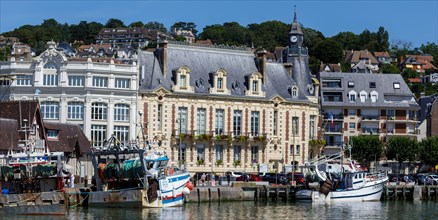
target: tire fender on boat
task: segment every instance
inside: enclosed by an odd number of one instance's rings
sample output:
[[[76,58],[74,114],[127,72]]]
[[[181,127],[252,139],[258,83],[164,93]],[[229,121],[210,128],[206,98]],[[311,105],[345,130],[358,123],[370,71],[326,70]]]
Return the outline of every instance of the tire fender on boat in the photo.
[[[190,189],[188,187],[184,187],[183,190],[183,194],[186,196],[190,194]]]

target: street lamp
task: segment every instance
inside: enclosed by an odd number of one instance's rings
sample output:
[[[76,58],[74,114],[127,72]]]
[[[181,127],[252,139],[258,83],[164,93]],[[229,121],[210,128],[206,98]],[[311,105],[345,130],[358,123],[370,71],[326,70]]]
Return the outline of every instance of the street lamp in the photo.
[[[177,121],[179,125],[179,134],[178,132],[179,138],[179,149],[178,156],[179,154],[178,159],[179,168],[181,171],[182,163],[182,146],[180,145],[182,145],[181,141],[182,142],[181,138],[182,138],[181,132],[182,130],[182,126],[181,113],[179,113],[179,119],[177,119]]]

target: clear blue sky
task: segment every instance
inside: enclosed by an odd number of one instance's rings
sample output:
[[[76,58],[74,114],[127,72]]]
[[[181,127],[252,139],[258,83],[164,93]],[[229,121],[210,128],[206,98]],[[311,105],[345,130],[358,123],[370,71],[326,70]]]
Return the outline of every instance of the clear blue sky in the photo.
[[[214,24],[223,24],[224,22],[235,21],[245,26],[251,23],[259,23],[270,20],[278,20],[289,24],[293,18],[293,5],[297,6],[298,21],[303,25],[320,31],[326,36],[332,36],[342,31],[349,31],[359,34],[365,29],[376,32],[379,26],[383,26],[390,33],[390,43],[394,40],[412,41],[414,47],[419,46],[423,43],[430,42],[438,43],[438,0],[371,0],[365,1],[353,0],[331,1],[303,0],[288,1],[264,0],[200,0],[194,1],[172,0],[159,0],[155,1],[141,0],[132,1],[118,0],[106,1],[64,0],[32,1],[10,0],[0,0],[0,33],[10,31],[23,25],[28,24],[34,25],[41,24],[45,19],[54,18],[60,23],[77,24],[83,20],[90,22],[95,21],[104,24],[110,18],[116,18],[121,20],[127,25],[136,21],[141,21],[145,23],[151,21],[157,21],[162,23],[168,28],[177,21],[190,21],[197,24],[197,29],[201,32],[204,26]]]

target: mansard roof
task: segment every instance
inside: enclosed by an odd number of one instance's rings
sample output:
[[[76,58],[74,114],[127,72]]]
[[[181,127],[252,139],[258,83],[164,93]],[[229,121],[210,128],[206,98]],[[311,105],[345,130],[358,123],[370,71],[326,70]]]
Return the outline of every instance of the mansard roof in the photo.
[[[322,97],[322,106],[334,106],[345,107],[345,106],[392,107],[410,108],[419,109],[419,107],[412,93],[400,74],[378,74],[356,73],[323,72],[320,72],[320,82],[322,95],[324,98],[324,93],[329,92],[342,92],[342,101],[338,102],[332,102],[326,101]],[[370,97],[367,97],[366,101],[362,103],[358,96],[355,102],[350,102],[348,95],[350,91],[354,91],[358,93],[365,91],[369,94],[375,90],[378,94],[377,102],[371,102]],[[335,79],[341,79],[341,88],[323,87],[323,85],[325,80],[332,80]],[[349,88],[348,84],[349,82],[353,82],[354,86]],[[370,88],[371,81],[373,84],[375,88]],[[398,84],[400,88],[395,88],[394,84]]]
[[[226,86],[230,91],[230,95],[236,97],[245,97],[245,91],[249,89],[247,77],[258,71],[255,54],[249,50],[225,49],[210,47],[191,46],[183,45],[168,44],[166,50],[166,73],[163,74],[159,58],[163,48],[158,48],[155,52],[143,51],[139,52],[139,60],[141,68],[140,75],[141,79],[140,92],[154,91],[161,87],[167,90],[171,91],[175,81],[175,71],[184,65],[190,69],[190,86],[193,86],[195,94],[202,95],[209,94],[209,90],[212,86],[211,80],[209,74],[220,69],[226,70],[227,74]],[[263,99],[268,99],[273,96],[278,95],[287,100],[293,100],[289,91],[291,86],[296,84],[282,64],[268,62],[266,66],[266,81],[261,89],[266,92],[266,97],[260,97]],[[309,100],[304,95],[300,93],[298,100],[305,101]]]

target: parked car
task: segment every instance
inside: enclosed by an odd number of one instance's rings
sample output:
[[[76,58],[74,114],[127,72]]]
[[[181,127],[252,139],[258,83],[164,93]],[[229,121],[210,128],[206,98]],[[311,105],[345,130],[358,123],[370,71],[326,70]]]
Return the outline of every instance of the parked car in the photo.
[[[425,173],[417,173],[415,176],[415,180],[416,180],[418,185],[424,185],[426,184],[426,180],[427,174]]]
[[[263,181],[263,178],[257,175],[258,174],[248,173],[243,173],[242,175],[236,178],[236,181],[245,181],[245,176],[248,175],[248,181]]]
[[[240,171],[235,171],[229,170],[231,171],[227,171],[226,174],[226,175],[229,174],[232,176],[230,177],[235,177],[236,178],[241,176],[244,172]]]
[[[429,185],[438,185],[438,175],[428,175],[426,178],[426,184]]]
[[[294,178],[293,179],[296,183],[297,185],[301,185],[305,183],[305,179],[303,174],[300,172],[294,172],[293,175],[291,171],[290,173],[287,174],[288,182],[290,183],[292,180],[292,174]]]
[[[259,173],[259,175],[263,180],[264,181],[269,182],[271,184],[287,184],[288,182],[288,180],[285,174],[281,173]]]

